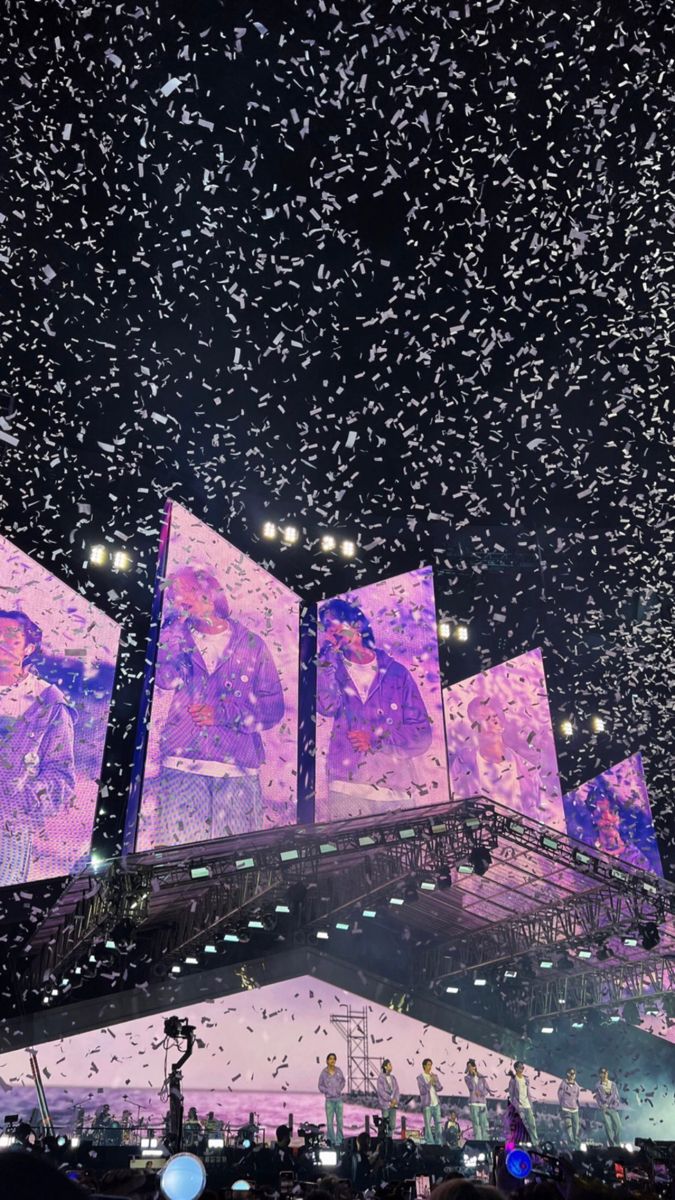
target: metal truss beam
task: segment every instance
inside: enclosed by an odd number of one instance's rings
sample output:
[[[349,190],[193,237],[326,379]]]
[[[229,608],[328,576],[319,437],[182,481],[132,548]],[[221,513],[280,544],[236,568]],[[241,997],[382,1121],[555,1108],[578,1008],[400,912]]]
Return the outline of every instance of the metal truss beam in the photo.
[[[626,1001],[648,999],[675,991],[675,958],[653,956],[638,963],[621,963],[606,969],[594,969],[536,983],[530,989],[527,1001],[526,1015],[529,1020],[572,1013],[591,1008],[618,1007]]]

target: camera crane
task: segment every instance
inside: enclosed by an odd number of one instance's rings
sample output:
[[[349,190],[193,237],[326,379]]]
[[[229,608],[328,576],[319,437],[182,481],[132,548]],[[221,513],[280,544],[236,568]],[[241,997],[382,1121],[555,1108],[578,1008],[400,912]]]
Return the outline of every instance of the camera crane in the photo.
[[[164,1084],[163,1095],[168,1097],[169,1105],[166,1135],[164,1141],[171,1154],[178,1154],[182,1148],[184,1101],[182,1090],[182,1068],[192,1054],[194,1049],[196,1029],[190,1025],[187,1018],[171,1017],[164,1021],[165,1046],[168,1052],[170,1041],[174,1041],[183,1052],[178,1060],[172,1064]]]

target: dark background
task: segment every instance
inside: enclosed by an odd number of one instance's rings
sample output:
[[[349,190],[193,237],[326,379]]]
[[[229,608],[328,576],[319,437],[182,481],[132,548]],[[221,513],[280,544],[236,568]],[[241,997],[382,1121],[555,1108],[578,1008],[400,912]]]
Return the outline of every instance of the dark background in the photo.
[[[668,339],[672,296],[669,115],[673,100],[673,17],[664,3],[484,4],[331,0],[237,3],[154,0],[84,5],[74,0],[9,4],[3,19],[2,197],[1,531],[123,624],[123,647],[105,763],[96,847],[108,853],[115,844],[128,788],[162,506],[168,496],[179,500],[309,600],[429,562],[435,566],[439,613],[470,625],[469,642],[441,646],[446,684],[538,645],[543,647],[554,719],[575,718],[575,736],[557,743],[564,791],[641,748],[665,860],[672,874],[673,534],[673,426]],[[126,575],[86,566],[89,546],[101,542],[130,551],[135,569]],[[357,561],[321,554],[317,540],[327,528],[358,539]],[[296,522],[303,535],[294,548],[260,540],[263,519]],[[597,712],[608,732],[593,736],[587,722]],[[181,83],[168,97],[159,90],[173,77]]]

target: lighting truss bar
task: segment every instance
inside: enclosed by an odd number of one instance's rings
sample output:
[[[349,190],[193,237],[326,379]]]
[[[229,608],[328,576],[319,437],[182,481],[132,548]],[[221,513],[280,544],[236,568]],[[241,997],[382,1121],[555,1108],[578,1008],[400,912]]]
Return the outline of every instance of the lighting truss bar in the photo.
[[[527,1016],[531,1021],[554,1015],[567,1014],[590,1008],[617,1007],[629,1000],[649,999],[675,991],[675,959],[653,956],[636,963],[625,963],[602,969],[587,970],[535,983],[530,989],[527,1001]]]

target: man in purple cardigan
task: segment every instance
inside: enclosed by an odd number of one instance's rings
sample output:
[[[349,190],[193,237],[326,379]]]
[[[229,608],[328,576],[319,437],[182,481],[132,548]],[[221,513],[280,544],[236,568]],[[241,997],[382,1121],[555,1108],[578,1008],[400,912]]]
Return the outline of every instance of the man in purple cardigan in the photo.
[[[487,1096],[493,1094],[487,1082],[486,1077],[478,1072],[476,1061],[472,1058],[467,1061],[465,1080],[469,1095],[469,1106],[474,1138],[480,1140],[489,1140],[489,1129],[487,1109]]]
[[[524,1064],[517,1060],[514,1064],[514,1071],[509,1082],[508,1095],[509,1102],[518,1114],[533,1144],[537,1144],[538,1136],[535,1118],[529,1088],[529,1081],[524,1074]]]
[[[602,1067],[599,1072],[599,1076],[595,1091],[595,1099],[602,1116],[608,1143],[611,1146],[619,1145],[621,1138],[621,1118],[619,1110],[621,1104],[616,1083],[610,1079],[607,1068]]]
[[[318,1084],[318,1088],[325,1099],[326,1127],[326,1135],[332,1146],[337,1147],[341,1146],[343,1139],[343,1104],[342,1095],[345,1085],[345,1079],[342,1071],[336,1064],[336,1057],[335,1053],[329,1053],[326,1060],[326,1066],[320,1073]]]
[[[392,1065],[390,1059],[383,1059],[381,1072],[377,1080],[376,1088],[378,1103],[380,1107],[385,1132],[387,1136],[393,1136],[396,1127],[397,1109],[400,1097],[400,1090],[396,1078],[392,1072]]]
[[[417,1078],[417,1084],[419,1089],[420,1101],[424,1119],[424,1139],[427,1144],[442,1144],[441,1114],[440,1099],[440,1084],[437,1076],[433,1071],[432,1059],[425,1058],[422,1063],[422,1071]]]
[[[564,1129],[568,1143],[573,1149],[577,1149],[579,1145],[580,1131],[579,1102],[580,1088],[576,1081],[576,1072],[574,1068],[569,1068],[564,1079],[558,1089],[558,1101],[560,1106]]]

